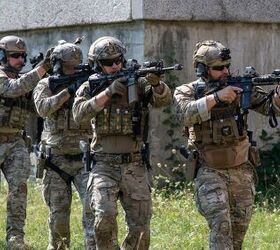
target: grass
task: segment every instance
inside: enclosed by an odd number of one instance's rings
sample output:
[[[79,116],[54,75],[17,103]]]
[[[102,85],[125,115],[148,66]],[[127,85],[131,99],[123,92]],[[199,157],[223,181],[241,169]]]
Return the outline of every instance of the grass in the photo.
[[[189,190],[167,198],[160,194],[154,195],[153,203],[154,207],[154,213],[151,224],[151,245],[150,249],[157,250],[168,249],[172,250],[193,249],[208,249],[208,228],[204,219],[196,210],[191,191]],[[263,202],[260,202],[255,206],[252,220],[244,242],[244,249],[259,249],[263,250],[280,249],[280,209],[277,207],[272,207],[263,197]],[[26,239],[31,246],[33,250],[40,250],[46,249],[48,241],[48,228],[47,224],[48,210],[41,197],[41,188],[39,183],[30,182],[28,193],[28,205],[26,225],[25,229],[26,235]],[[81,206],[77,195],[75,192],[73,199],[71,219],[71,249],[78,250],[83,249],[83,236],[81,220]],[[0,194],[0,249],[6,249],[5,237],[6,209],[6,201],[7,185],[2,183]],[[119,240],[122,241],[125,235],[126,230],[124,220],[124,214],[121,208],[118,218],[119,222]]]

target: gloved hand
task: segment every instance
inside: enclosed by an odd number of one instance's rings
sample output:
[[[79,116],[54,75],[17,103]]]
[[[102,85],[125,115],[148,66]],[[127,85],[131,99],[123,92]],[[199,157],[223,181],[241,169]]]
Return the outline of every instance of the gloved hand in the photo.
[[[152,73],[149,73],[149,74],[145,76],[145,78],[148,83],[149,84],[154,87],[159,86],[160,82],[162,79],[164,75],[160,75],[160,76],[156,74]]]
[[[41,61],[38,65],[43,67],[46,71],[46,72],[50,70],[52,68],[50,60],[50,57],[54,49],[54,47],[52,47],[47,50],[45,58],[44,57],[43,61]]]
[[[75,82],[68,86],[67,89],[69,93],[71,96],[75,95],[75,94],[77,90],[80,86],[80,83],[77,81],[75,81]]]
[[[123,78],[119,78],[113,81],[111,85],[105,90],[106,95],[110,97],[115,94],[120,94],[118,95],[124,96],[127,92],[127,85],[126,87],[125,83],[127,80],[126,78],[122,77]]]

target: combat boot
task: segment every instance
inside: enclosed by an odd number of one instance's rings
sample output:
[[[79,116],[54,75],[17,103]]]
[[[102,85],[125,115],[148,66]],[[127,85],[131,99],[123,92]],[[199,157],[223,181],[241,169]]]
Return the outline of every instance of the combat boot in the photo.
[[[22,236],[12,236],[8,241],[8,250],[27,250],[31,249],[29,247],[24,241]]]

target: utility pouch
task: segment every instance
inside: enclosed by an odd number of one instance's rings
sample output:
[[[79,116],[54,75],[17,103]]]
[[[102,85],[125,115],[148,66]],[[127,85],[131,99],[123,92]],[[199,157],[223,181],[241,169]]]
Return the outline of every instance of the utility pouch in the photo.
[[[261,163],[260,158],[259,152],[256,146],[250,146],[249,149],[249,153],[248,157],[250,162],[256,167],[260,166]]]
[[[248,161],[248,158],[249,144],[248,140],[244,140],[237,145],[222,146],[222,145],[217,146],[215,145],[208,145],[204,147],[200,154],[203,160],[204,160],[208,167],[216,169],[225,169],[235,167],[240,165]]]

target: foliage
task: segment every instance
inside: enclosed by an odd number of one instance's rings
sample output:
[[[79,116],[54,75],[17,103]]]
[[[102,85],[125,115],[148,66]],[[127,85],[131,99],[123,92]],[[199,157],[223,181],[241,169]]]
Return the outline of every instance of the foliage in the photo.
[[[258,193],[257,200],[267,200],[268,204],[271,204],[273,208],[275,206],[279,207],[280,203],[280,194],[279,192],[280,184],[280,136],[279,138],[280,132],[279,128],[274,134],[269,134],[263,129],[260,139],[263,141],[264,145],[260,150],[261,166],[257,168],[258,178],[259,176],[258,190],[257,188]]]
[[[184,179],[184,174],[181,167],[182,161],[174,151],[174,150],[178,151],[180,145],[180,141],[182,141],[180,124],[173,109],[173,105],[171,105],[164,108],[163,111],[165,118],[162,123],[167,128],[166,133],[166,142],[168,142],[164,145],[165,155],[164,164],[157,166],[162,174],[156,177],[156,187],[166,189],[182,190],[185,186]],[[176,87],[180,85],[178,77],[176,76],[176,72],[171,72],[166,73],[165,77],[165,81],[171,90],[172,94],[173,94]],[[164,61],[166,65],[171,65],[178,62],[174,61],[175,53],[171,53],[165,56]]]
[[[193,198],[193,194],[191,185],[184,190],[167,196],[163,192],[155,191],[153,198],[153,215],[151,223],[151,250],[179,250],[184,249],[189,250],[208,249],[208,238],[209,230],[206,222],[202,216],[197,212]],[[266,201],[262,199],[255,207],[251,223],[244,242],[243,250],[258,249],[266,250],[275,249],[279,249],[280,243],[279,233],[280,229],[280,211],[277,207],[272,210]],[[43,250],[47,248],[48,236],[48,229],[47,224],[48,210],[41,197],[41,187],[40,183],[29,183],[28,192],[28,206],[26,226],[26,239],[33,250]],[[83,249],[83,232],[81,222],[81,204],[77,194],[75,193],[73,199],[71,217],[71,249],[76,250]],[[6,204],[7,186],[1,185],[0,200],[0,249],[6,249],[5,236],[6,210]],[[125,215],[119,205],[119,214],[118,218],[119,228],[119,243],[123,240],[126,232],[125,219]]]

